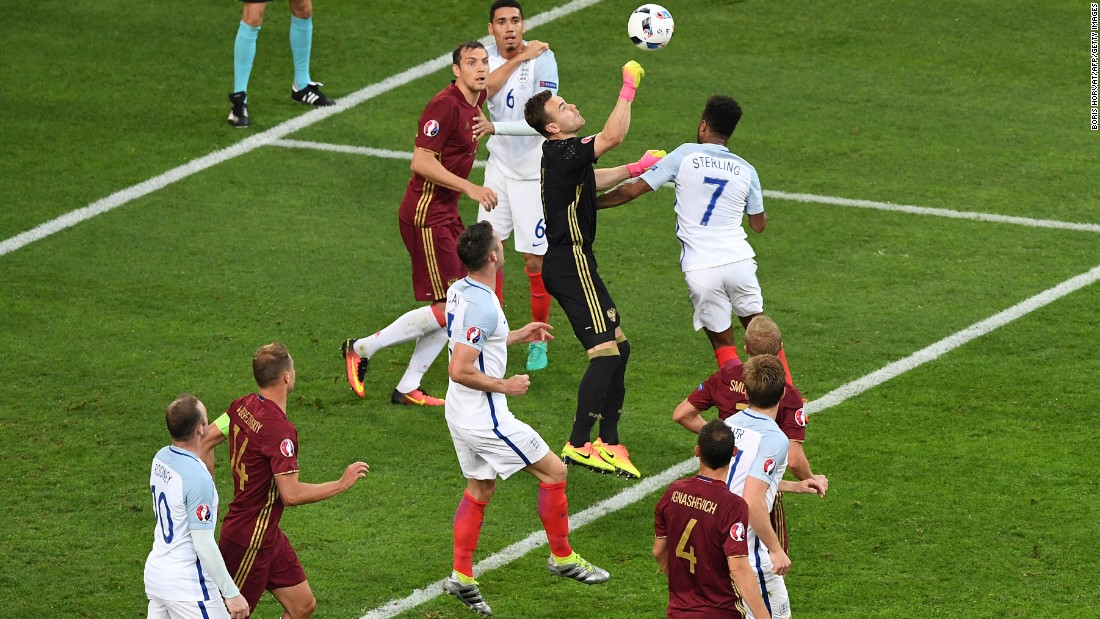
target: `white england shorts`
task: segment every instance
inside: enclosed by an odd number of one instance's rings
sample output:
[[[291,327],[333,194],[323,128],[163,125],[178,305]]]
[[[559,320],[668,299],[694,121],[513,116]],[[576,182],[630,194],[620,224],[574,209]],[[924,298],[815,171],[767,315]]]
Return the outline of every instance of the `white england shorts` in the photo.
[[[757,265],[755,260],[751,258],[715,267],[688,271],[684,275],[694,309],[693,321],[695,330],[705,328],[713,332],[723,332],[732,326],[731,314],[736,313],[739,317],[751,316],[763,312],[763,298],[756,274]]]
[[[494,190],[498,197],[498,205],[491,211],[486,211],[483,207],[479,207],[477,221],[489,221],[502,240],[507,239],[515,232],[514,246],[516,251],[536,255],[545,255],[547,246],[540,179],[520,180],[504,176],[490,158],[485,174],[485,186]]]
[[[771,572],[773,566],[767,549],[764,545],[750,528],[748,532],[749,563],[756,575],[758,582],[763,582],[761,593],[766,605],[770,610],[772,619],[791,619],[791,613],[789,597],[784,578]],[[751,612],[746,606],[746,619],[755,619]]]
[[[148,619],[229,619],[230,616],[223,602],[220,598],[203,602],[189,601],[168,601],[150,597],[148,608]]]
[[[498,476],[504,479],[545,457],[550,449],[540,435],[524,422],[511,418],[494,429],[472,429],[460,428],[448,423],[449,429],[462,472],[467,479],[490,480]]]

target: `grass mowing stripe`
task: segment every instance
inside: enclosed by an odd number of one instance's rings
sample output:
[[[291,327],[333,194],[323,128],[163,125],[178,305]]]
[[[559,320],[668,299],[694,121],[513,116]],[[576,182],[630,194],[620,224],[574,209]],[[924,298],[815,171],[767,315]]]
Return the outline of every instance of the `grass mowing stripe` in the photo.
[[[824,411],[900,375],[937,358],[948,352],[1051,303],[1100,279],[1100,265],[1087,272],[1060,283],[986,319],[982,320],[906,357],[854,381],[845,384],[806,405],[807,414]],[[633,504],[652,492],[663,488],[676,479],[693,471],[697,464],[696,458],[689,458],[620,492],[616,495],[570,517],[570,531],[576,530],[603,516]],[[360,619],[387,619],[442,595],[442,579],[412,592],[407,598],[391,601],[363,615]],[[546,544],[545,533],[540,530],[494,554],[475,565],[475,573],[482,573],[505,565]]]
[[[899,204],[797,193],[792,193],[770,190],[763,190],[766,197],[800,202],[829,204],[933,216],[1012,224],[1042,228],[1062,229],[1100,233],[1100,224],[1078,223],[1010,216],[978,212],[964,211]]]
[[[764,197],[807,203],[815,203],[890,211],[921,215],[1004,223],[1041,228],[1061,229],[1100,233],[1100,224],[1079,223],[1009,216],[986,213],[909,205],[800,193],[792,193],[775,190],[763,190]],[[413,153],[401,151],[287,139],[279,139],[271,142],[270,145],[288,148],[299,148],[376,157],[411,160]],[[484,167],[485,162],[480,160],[475,163],[475,167]]]
[[[440,70],[452,63],[449,52],[338,99],[336,106],[315,108],[310,111],[226,148],[214,152],[115,193],[0,242],[0,257],[25,246],[154,192],[199,172],[249,152],[389,91]],[[526,28],[533,28],[595,4],[601,0],[576,0],[526,20]],[[491,36],[482,38],[483,43],[492,42]]]
[[[891,363],[877,371],[842,386],[807,404],[805,409],[808,414],[819,412],[842,402],[917,367],[969,342],[1090,284],[1100,280],[1100,265],[1084,273],[1074,277],[943,339],[900,360]]]

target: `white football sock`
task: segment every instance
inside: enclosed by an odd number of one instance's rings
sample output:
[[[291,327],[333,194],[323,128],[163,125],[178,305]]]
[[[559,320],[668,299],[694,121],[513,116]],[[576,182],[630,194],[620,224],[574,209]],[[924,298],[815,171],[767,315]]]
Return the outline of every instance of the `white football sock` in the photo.
[[[411,359],[407,369],[397,387],[397,391],[406,394],[420,387],[420,382],[432,363],[447,344],[448,340],[446,330],[436,324],[436,332],[425,335],[418,339]]]
[[[388,326],[370,336],[356,340],[353,347],[356,353],[368,359],[381,349],[418,339],[441,328],[430,305],[409,311],[398,318]]]

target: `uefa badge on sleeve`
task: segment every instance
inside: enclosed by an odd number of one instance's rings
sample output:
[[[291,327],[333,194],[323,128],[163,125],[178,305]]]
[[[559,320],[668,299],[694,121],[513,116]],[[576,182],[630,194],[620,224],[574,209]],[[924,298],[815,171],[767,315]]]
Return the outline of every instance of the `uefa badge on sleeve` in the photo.
[[[771,476],[774,472],[776,468],[776,462],[773,458],[769,458],[764,461],[763,466],[763,471],[766,475]]]
[[[433,119],[426,122],[423,127],[423,132],[425,136],[429,137],[433,137],[438,134],[440,126],[439,122]]]
[[[284,438],[280,444],[280,452],[286,457],[293,457],[295,454],[295,446],[293,441],[288,438]]]
[[[469,327],[466,332],[466,338],[468,342],[472,344],[476,344],[480,341],[482,337],[482,333],[481,329],[475,326]]]
[[[731,528],[729,533],[732,539],[737,542],[741,542],[745,540],[745,528],[744,524],[740,522],[736,522]]]
[[[202,504],[197,507],[195,511],[196,517],[199,522],[210,522],[212,517],[212,511],[209,505],[205,504]]]

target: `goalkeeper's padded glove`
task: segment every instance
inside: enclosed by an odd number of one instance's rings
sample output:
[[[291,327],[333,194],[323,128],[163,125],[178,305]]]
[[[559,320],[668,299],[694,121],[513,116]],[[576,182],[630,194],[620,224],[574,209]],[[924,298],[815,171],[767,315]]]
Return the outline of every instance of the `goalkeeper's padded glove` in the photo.
[[[662,150],[648,150],[638,161],[627,165],[627,169],[630,177],[633,178],[639,176],[660,161],[667,153]]]
[[[623,85],[619,95],[619,98],[629,101],[633,101],[636,89],[645,73],[641,65],[635,61],[631,60],[622,67]]]

